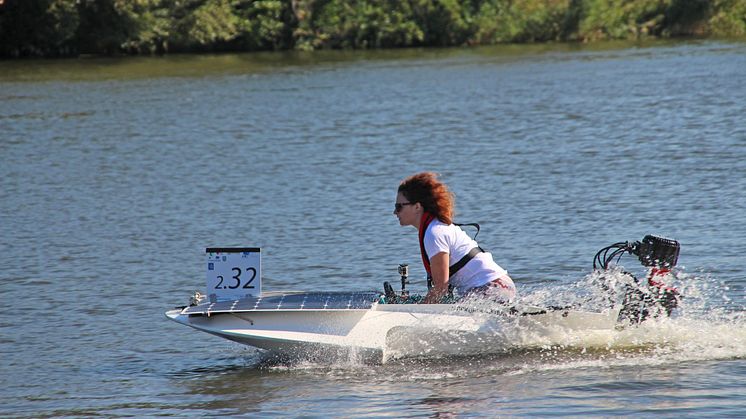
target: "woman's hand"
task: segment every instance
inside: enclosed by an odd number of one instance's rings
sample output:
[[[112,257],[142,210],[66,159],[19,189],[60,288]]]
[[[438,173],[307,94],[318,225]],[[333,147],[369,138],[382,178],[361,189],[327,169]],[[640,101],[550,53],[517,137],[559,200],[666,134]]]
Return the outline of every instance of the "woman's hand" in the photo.
[[[443,297],[448,294],[449,268],[449,254],[446,252],[441,252],[430,258],[431,272],[433,287],[431,288],[422,303],[431,304],[439,304]]]

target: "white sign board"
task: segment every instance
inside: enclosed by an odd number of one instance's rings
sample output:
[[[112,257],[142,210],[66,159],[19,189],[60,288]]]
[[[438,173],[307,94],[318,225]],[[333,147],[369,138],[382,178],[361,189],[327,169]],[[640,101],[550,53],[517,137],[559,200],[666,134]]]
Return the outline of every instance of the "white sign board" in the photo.
[[[236,300],[250,295],[255,296],[261,296],[261,267],[260,248],[207,248],[207,294],[211,301],[226,300]]]

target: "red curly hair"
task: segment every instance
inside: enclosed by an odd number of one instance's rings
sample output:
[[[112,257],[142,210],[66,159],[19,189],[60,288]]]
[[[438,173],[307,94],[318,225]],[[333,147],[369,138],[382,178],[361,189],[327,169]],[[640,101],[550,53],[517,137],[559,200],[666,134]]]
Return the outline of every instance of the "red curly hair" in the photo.
[[[437,179],[437,174],[433,172],[422,172],[411,176],[403,180],[399,186],[398,192],[403,194],[409,201],[414,203],[419,202],[424,208],[424,210],[432,214],[445,224],[450,224],[453,222],[454,210],[454,196],[445,184],[441,182]]]

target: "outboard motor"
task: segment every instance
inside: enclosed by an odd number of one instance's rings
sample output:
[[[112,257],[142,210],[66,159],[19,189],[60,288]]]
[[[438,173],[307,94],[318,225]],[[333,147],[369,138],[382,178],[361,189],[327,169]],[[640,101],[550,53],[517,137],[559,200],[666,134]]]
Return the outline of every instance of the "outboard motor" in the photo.
[[[642,241],[631,242],[619,242],[601,249],[595,256],[593,265],[594,269],[601,269],[606,270],[614,260],[618,261],[624,253],[635,254],[643,266],[650,268],[647,280],[647,287],[643,287],[634,275],[626,273],[633,279],[633,283],[625,285],[625,293],[619,317],[620,321],[626,320],[633,324],[639,323],[650,317],[663,314],[670,316],[673,309],[677,307],[681,295],[675,288],[666,286],[663,279],[677,263],[680,249],[678,241],[671,239],[650,235],[646,235]]]

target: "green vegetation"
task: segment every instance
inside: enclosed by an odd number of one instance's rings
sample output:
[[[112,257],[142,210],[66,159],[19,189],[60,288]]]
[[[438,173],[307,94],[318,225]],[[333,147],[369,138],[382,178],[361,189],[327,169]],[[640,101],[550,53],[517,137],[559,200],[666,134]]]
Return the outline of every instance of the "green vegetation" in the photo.
[[[418,46],[449,46],[525,42],[564,41],[584,42],[597,40],[689,36],[746,37],[746,0],[0,0],[0,56],[72,56],[80,54],[153,54],[194,51],[234,51],[342,48],[380,48]]]

